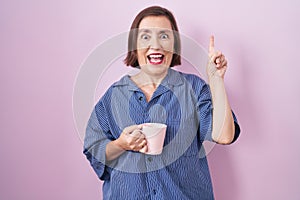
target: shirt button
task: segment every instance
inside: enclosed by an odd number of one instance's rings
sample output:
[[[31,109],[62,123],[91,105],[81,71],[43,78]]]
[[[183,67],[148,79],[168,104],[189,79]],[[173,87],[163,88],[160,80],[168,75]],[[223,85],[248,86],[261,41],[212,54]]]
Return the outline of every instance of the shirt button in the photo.
[[[101,165],[100,164],[96,164],[95,167],[98,171],[99,170],[101,169]]]
[[[143,97],[141,96],[140,95],[139,100],[142,101]]]
[[[152,162],[153,158],[152,157],[148,157],[147,160],[150,162]]]

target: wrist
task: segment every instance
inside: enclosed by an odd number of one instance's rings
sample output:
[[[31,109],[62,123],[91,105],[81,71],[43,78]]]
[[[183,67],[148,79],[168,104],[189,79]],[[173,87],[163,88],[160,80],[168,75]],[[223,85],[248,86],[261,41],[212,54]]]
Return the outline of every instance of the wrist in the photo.
[[[211,81],[224,81],[224,77],[216,75],[208,75],[208,80]]]
[[[222,77],[216,76],[211,76],[213,77],[208,77],[208,84],[211,86],[217,85],[224,84],[224,79]]]
[[[117,139],[113,141],[112,142],[116,148],[121,149],[119,150],[123,150],[125,149],[121,146],[123,145],[121,144],[119,139]]]

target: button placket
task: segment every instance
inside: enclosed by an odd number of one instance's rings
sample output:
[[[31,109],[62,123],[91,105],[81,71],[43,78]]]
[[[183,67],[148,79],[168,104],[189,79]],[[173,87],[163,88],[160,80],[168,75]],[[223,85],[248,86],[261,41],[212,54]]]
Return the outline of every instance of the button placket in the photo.
[[[156,178],[155,172],[150,172],[148,173],[147,174],[147,178],[149,182],[148,189],[150,195],[150,199],[154,198],[154,196],[160,195],[159,194],[159,189],[160,185],[157,181],[157,176]],[[155,197],[156,200],[157,197]],[[148,158],[150,158],[149,156]],[[152,198],[151,197],[152,195]]]
[[[158,163],[160,163],[160,158],[154,155],[145,155],[146,167],[149,170],[147,174],[147,178],[149,182],[148,189],[149,193],[152,198],[150,196],[150,200],[151,199],[153,198],[156,199],[156,198],[160,199],[161,197],[160,184],[157,179],[157,173],[156,168]]]

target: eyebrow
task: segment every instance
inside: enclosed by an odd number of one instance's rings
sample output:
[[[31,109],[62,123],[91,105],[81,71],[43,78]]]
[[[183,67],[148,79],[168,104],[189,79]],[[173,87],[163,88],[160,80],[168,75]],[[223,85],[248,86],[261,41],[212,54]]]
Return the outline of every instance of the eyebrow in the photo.
[[[160,35],[162,33],[169,33],[169,34],[173,32],[174,31],[172,31],[168,29],[166,29],[159,31]]]
[[[153,32],[149,29],[139,29],[138,33],[139,32],[140,33],[141,32],[149,33]]]
[[[164,30],[160,30],[159,33],[159,34],[164,33],[171,33],[172,31],[168,29],[162,29]],[[153,32],[149,29],[140,29],[139,32],[139,33],[143,32],[146,33],[150,33]]]

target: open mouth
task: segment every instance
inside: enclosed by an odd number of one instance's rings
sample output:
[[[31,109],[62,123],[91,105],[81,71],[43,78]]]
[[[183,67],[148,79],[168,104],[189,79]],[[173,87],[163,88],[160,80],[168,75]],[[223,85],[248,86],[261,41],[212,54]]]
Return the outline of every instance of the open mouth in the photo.
[[[164,57],[164,55],[159,53],[153,53],[151,54],[150,54],[147,56],[148,60],[150,63],[150,64],[157,65],[162,64]]]

